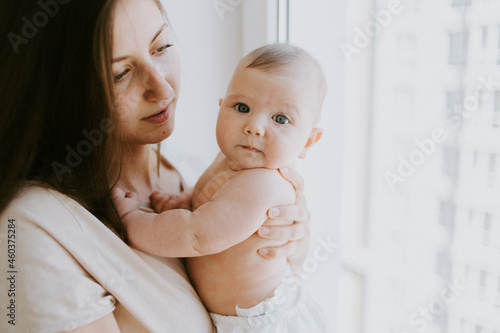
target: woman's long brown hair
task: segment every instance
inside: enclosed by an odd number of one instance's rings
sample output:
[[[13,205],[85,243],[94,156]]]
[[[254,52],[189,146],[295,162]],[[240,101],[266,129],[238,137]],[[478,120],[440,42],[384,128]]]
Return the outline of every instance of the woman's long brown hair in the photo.
[[[75,199],[126,242],[128,237],[111,198],[111,189],[117,181],[120,170],[120,149],[117,137],[119,123],[115,121],[113,108],[111,62],[113,0],[57,0],[3,0],[0,18],[0,154],[0,213],[4,210],[27,181],[37,181]]]

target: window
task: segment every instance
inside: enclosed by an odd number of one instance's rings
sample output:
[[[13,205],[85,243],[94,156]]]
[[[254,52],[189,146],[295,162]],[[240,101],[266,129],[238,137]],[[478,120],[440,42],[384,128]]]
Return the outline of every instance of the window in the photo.
[[[459,153],[456,149],[452,148],[444,148],[443,151],[443,168],[442,170],[444,174],[454,177],[457,177],[458,173],[459,163]]]
[[[496,172],[497,164],[497,155],[493,153],[491,153],[489,157],[489,165],[488,169],[490,173],[494,173]]]
[[[494,94],[494,111],[496,112],[500,112],[500,91],[498,90],[496,90]]]
[[[498,46],[497,46],[500,50],[500,26],[498,26]]]
[[[464,65],[467,60],[467,32],[460,32],[456,33],[450,33],[450,44],[449,59],[449,63],[453,65]]]
[[[491,228],[491,214],[487,213],[486,213],[484,217],[483,236],[483,243],[488,244]]]
[[[488,26],[484,26],[481,28],[482,36],[482,47],[485,48],[487,47],[488,37]]]
[[[472,0],[453,0],[452,5],[453,7],[457,7],[470,6]]]
[[[500,26],[498,26],[498,44],[497,49],[498,47],[497,54],[497,65],[500,65]]]
[[[500,215],[500,186],[491,186],[491,180],[497,181],[500,168],[497,158],[500,143],[498,130],[492,130],[490,120],[494,110],[500,114],[500,95],[494,93],[495,86],[484,82],[492,72],[491,81],[497,82],[500,66],[496,64],[497,28],[500,23],[500,1],[477,0],[473,2],[465,0],[439,1],[400,1],[417,3],[417,10],[399,12],[376,38],[366,38],[366,47],[358,47],[350,62],[346,61],[345,110],[343,115],[345,127],[344,188],[350,191],[344,198],[344,214],[341,220],[341,238],[347,234],[361,238],[346,255],[345,264],[364,279],[361,286],[351,283],[349,293],[363,296],[351,320],[363,323],[364,327],[338,331],[346,333],[397,332],[414,332],[419,328],[408,324],[424,318],[411,315],[426,307],[447,284],[468,275],[466,292],[456,297],[458,301],[447,304],[442,318],[437,315],[428,320],[428,330],[442,333],[475,332],[487,333],[500,331],[500,307],[491,308],[498,275],[498,251],[492,251],[500,236],[496,218]],[[363,29],[371,24],[370,14],[385,10],[388,1],[364,2],[362,9],[357,7],[361,2],[347,2],[347,30],[347,42],[362,41],[365,34]],[[412,165],[411,173],[402,161],[408,161],[418,147],[415,143],[427,135],[429,139],[435,129],[443,129],[447,138],[441,142],[435,141],[435,150],[419,165]],[[401,36],[413,36],[415,51],[411,62],[404,58],[408,55],[397,48],[403,45]],[[486,97],[477,112],[465,117],[463,108],[470,105],[475,94]],[[389,173],[401,178],[394,188],[390,188],[384,178]],[[413,102],[411,115],[401,109],[405,100]],[[378,262],[391,262],[395,269],[382,269]],[[404,90],[412,92],[412,99],[402,98]],[[339,298],[338,307],[342,307],[345,299]]]
[[[463,98],[461,92],[459,91],[448,91],[446,95],[446,100],[447,114],[453,114],[461,111]]]
[[[436,267],[436,273],[444,279],[444,280],[449,281],[451,277],[451,271],[450,260],[448,257],[448,253],[446,252],[439,252],[437,256]]]
[[[495,307],[500,307],[500,275],[498,278],[497,292],[495,305],[497,306]]]
[[[479,283],[481,287],[486,288],[487,275],[486,271],[482,270],[480,272],[480,283]]]
[[[482,270],[480,271],[479,284],[479,292],[478,294],[479,300],[483,301],[485,300],[487,284],[487,278],[488,274],[486,271]]]
[[[455,207],[453,203],[447,202],[442,201],[440,204],[440,225],[444,226],[450,233],[453,231],[455,216]]]
[[[465,319],[463,318],[461,318],[460,321],[460,329],[463,333],[464,332],[466,331],[467,323]]]

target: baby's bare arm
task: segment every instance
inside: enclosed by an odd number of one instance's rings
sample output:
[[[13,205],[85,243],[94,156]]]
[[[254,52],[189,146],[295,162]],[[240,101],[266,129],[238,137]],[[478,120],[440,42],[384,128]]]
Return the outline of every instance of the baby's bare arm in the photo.
[[[230,179],[218,190],[210,201],[201,206],[194,212],[182,209],[177,209],[166,211],[160,214],[146,213],[137,209],[128,212],[124,215],[120,214],[126,226],[129,238],[133,246],[140,250],[164,257],[187,257],[207,255],[217,253],[241,242],[254,233],[267,218],[266,213],[270,207],[283,204],[293,203],[295,199],[295,194],[291,185],[287,182],[274,170],[255,169],[241,172]]]

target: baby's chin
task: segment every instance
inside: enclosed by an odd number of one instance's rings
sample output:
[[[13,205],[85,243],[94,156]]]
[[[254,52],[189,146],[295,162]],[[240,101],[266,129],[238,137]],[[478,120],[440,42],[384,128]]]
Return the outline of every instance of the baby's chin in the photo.
[[[237,171],[241,170],[256,169],[265,169],[276,170],[281,167],[277,166],[263,163],[241,163],[243,164],[239,164],[235,165],[235,168],[232,167],[232,169]]]
[[[290,164],[290,161],[283,161],[283,159],[267,159],[264,153],[258,153],[254,155],[250,156],[238,153],[234,153],[230,151],[229,154],[224,154],[228,163],[229,168],[235,171],[260,168],[267,169],[276,170],[280,168],[285,167]]]

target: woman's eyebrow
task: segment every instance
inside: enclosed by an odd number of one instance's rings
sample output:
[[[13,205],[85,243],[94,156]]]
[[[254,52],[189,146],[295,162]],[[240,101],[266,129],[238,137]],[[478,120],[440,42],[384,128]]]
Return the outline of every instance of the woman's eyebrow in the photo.
[[[155,35],[151,42],[151,45],[156,39],[163,31],[167,26],[167,23],[164,23],[160,28],[156,34]],[[112,63],[119,62],[127,59],[130,56],[122,56],[120,57],[119,57],[112,59]]]
[[[162,25],[152,40],[151,43],[152,44],[161,33],[167,26],[167,23],[163,23]]]
[[[122,56],[120,57],[119,57],[112,59],[112,63],[119,62],[127,59],[128,58],[130,57],[128,56]]]

